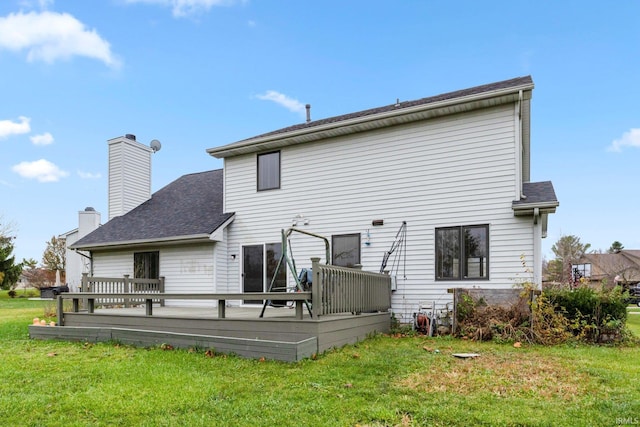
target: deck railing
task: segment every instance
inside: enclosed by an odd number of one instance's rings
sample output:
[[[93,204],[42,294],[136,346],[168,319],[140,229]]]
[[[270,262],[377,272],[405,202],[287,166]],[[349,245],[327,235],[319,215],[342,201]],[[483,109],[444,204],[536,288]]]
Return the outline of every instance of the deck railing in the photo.
[[[387,311],[391,306],[391,277],[385,274],[363,271],[359,269],[320,264],[320,258],[311,258],[313,275],[311,291],[311,313],[313,318],[329,314],[350,313],[356,314],[370,312]],[[125,306],[148,303],[148,294],[160,294],[158,299],[153,299],[153,303],[164,305],[164,298],[173,296],[164,292],[164,276],[157,280],[151,279],[133,279],[126,275],[122,278],[90,277],[85,272],[82,279],[81,292],[94,295],[92,303],[100,305],[112,305],[121,304]],[[246,294],[234,294],[239,299],[247,299]],[[130,295],[137,293],[146,295],[137,299]],[[191,298],[201,299],[206,296],[194,294]],[[217,299],[216,294],[207,294]],[[279,298],[283,293],[278,293]],[[229,295],[225,294],[228,300]]]
[[[389,275],[364,271],[357,269],[320,264],[320,258],[311,258],[313,275],[312,292],[312,307],[313,317],[331,314],[350,312],[356,314],[367,312],[386,311],[391,307],[391,279]]]
[[[130,278],[129,275],[125,275],[121,278],[97,277],[88,275],[88,273],[83,273],[80,291],[85,293],[116,294],[142,293],[146,294],[153,293],[163,294],[165,290],[165,278],[161,277],[157,279]],[[102,305],[117,305],[121,304],[127,307],[133,304],[143,303],[145,299],[129,298],[118,298],[105,296],[104,298],[99,298],[96,303]],[[153,301],[164,306],[164,299],[158,299]]]

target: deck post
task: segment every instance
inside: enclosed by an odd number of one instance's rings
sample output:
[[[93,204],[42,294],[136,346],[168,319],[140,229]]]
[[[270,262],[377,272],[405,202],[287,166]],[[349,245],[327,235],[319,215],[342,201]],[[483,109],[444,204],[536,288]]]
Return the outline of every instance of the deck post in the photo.
[[[80,291],[83,292],[89,292],[88,275],[88,273],[84,272],[86,273],[82,273],[82,277]],[[83,299],[83,303],[84,307],[88,307],[88,303],[87,299]]]
[[[152,316],[152,313],[153,299],[145,299],[146,315],[148,316]]]
[[[225,311],[226,307],[226,300],[218,300],[218,319],[224,319],[226,315]]]
[[[123,286],[123,293],[129,293],[131,292],[130,287],[130,282],[129,275],[125,273],[124,277]],[[128,308],[129,307],[131,306],[129,298],[125,298],[124,301],[124,306]]]
[[[318,319],[318,317],[321,313],[321,308],[323,303],[321,298],[322,294],[322,287],[320,271],[319,265],[320,259],[319,257],[311,257],[312,267],[312,273],[313,277],[312,280],[312,316],[314,319]]]
[[[78,313],[79,311],[79,305],[80,307],[79,301],[80,303],[79,298],[73,298],[72,301],[73,308],[72,308],[74,313]]]
[[[296,319],[301,320],[303,319],[303,307],[304,301],[300,300],[296,301],[295,302],[295,313]]]
[[[89,298],[87,299],[88,303],[88,313],[93,314],[95,310],[95,298]]]
[[[59,294],[57,297],[56,295],[57,309],[57,320],[58,326],[63,326],[64,324],[64,308],[63,299]]]
[[[164,294],[165,290],[165,276],[160,276],[159,279],[159,292],[162,294]],[[160,299],[160,306],[163,307],[165,306],[165,301],[164,299]]]

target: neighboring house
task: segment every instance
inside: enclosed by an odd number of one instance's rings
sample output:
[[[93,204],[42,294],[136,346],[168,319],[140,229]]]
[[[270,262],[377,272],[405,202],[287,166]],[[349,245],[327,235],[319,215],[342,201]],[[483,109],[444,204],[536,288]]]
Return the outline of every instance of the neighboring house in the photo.
[[[331,242],[331,263],[379,272],[385,253],[394,246],[404,221],[403,244],[392,254],[386,268],[396,278],[391,308],[400,320],[407,323],[420,306],[442,306],[451,301],[450,287],[510,288],[524,280],[541,284],[541,239],[546,236],[547,216],[559,206],[551,182],[530,182],[530,101],[534,82],[528,76],[436,96],[304,123],[208,150],[209,155],[224,159],[224,170],[183,176],[131,211],[122,213],[70,247],[90,253],[94,276],[163,275],[167,292],[246,292],[267,290],[282,248],[281,230],[292,227],[324,236]],[[323,241],[294,233],[289,240],[298,268],[310,267],[310,257],[324,257]]]
[[[75,229],[62,234],[57,237],[64,238],[66,242],[65,262],[66,266],[66,283],[69,287],[71,291],[78,291],[81,283],[82,273],[89,273],[91,268],[90,263],[90,258],[88,254],[70,249],[70,246],[80,239],[96,229],[100,226],[101,216],[93,207],[88,207],[78,213],[78,222],[79,226]]]
[[[574,282],[586,279],[588,283],[597,284],[604,283],[611,286],[618,284],[628,287],[640,283],[640,250],[620,250],[619,252],[598,254],[596,253],[585,254],[578,263],[572,265],[572,278]]]

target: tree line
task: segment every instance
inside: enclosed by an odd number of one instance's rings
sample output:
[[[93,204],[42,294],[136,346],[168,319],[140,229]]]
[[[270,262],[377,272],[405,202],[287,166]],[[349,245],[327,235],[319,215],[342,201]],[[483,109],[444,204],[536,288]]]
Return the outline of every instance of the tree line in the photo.
[[[64,275],[66,264],[66,243],[64,238],[58,238],[54,236],[47,242],[40,264],[33,258],[21,260],[19,263],[13,253],[15,248],[14,242],[16,237],[15,226],[11,223],[3,221],[0,216],[0,289],[5,290],[14,290],[22,276],[31,286],[38,287],[42,287],[55,282],[56,271],[60,271],[61,279],[63,283],[65,279]]]

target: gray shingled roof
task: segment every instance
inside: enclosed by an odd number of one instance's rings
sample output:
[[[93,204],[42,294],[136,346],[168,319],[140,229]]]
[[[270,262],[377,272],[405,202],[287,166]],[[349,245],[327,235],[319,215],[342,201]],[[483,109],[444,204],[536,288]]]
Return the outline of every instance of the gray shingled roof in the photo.
[[[253,139],[257,139],[269,136],[323,125],[391,111],[395,111],[411,107],[428,104],[480,94],[497,90],[526,85],[534,85],[531,76],[525,76],[474,87],[410,101],[396,103],[389,105],[365,110],[295,125],[287,127],[236,142],[241,143]]]
[[[223,213],[223,169],[184,175],[153,194],[151,198],[126,214],[112,219],[71,246],[78,249],[166,240],[178,240],[182,238],[205,238],[231,218],[233,213]]]
[[[541,182],[531,182],[523,183],[523,194],[527,197],[515,202],[512,204],[514,208],[521,206],[544,204],[548,205],[557,206],[558,202],[553,186],[551,181],[545,181]]]

